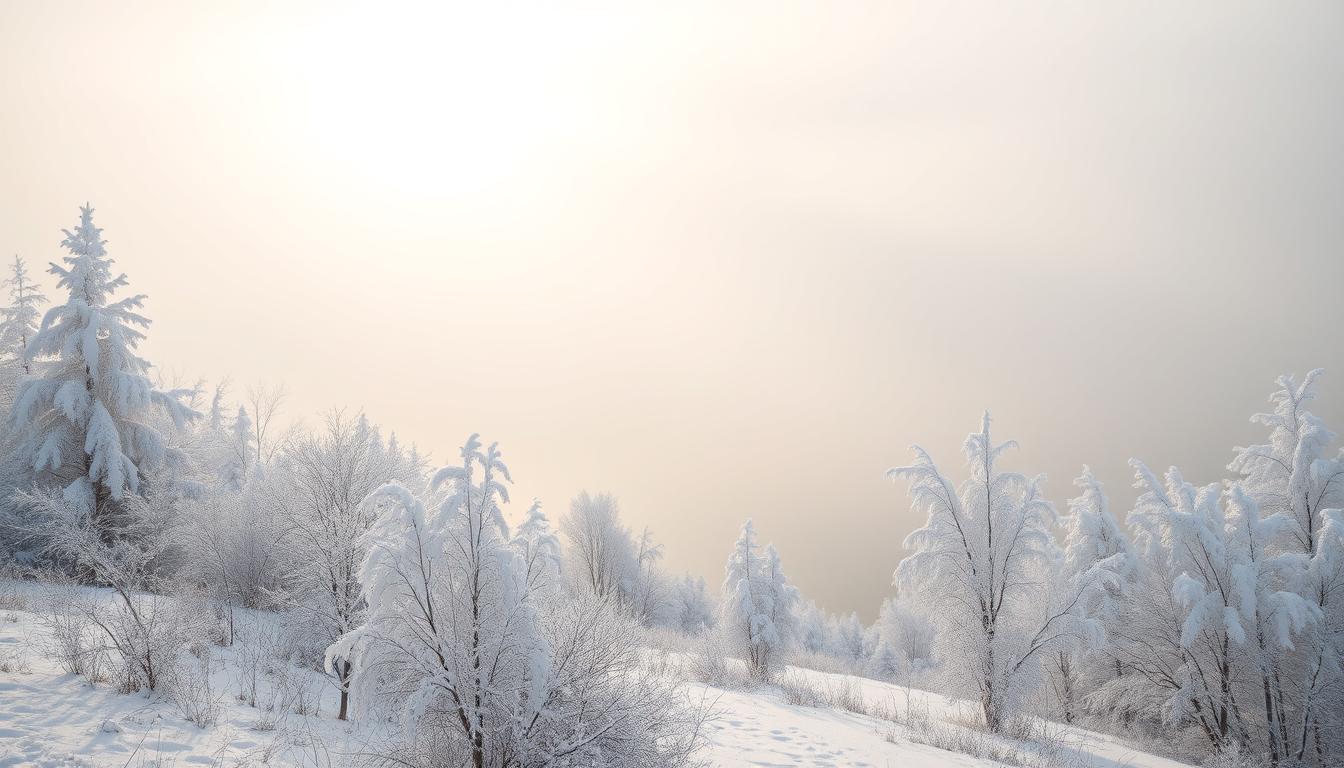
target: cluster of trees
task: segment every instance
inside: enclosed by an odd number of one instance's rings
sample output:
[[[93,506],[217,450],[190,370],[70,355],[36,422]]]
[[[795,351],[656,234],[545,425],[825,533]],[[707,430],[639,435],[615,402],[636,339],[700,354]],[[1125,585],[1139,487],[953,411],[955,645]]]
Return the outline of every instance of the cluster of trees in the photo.
[[[113,677],[124,691],[169,688],[186,648],[206,640],[229,646],[243,630],[239,609],[272,610],[282,621],[286,658],[324,672],[339,693],[338,718],[402,716],[404,743],[396,760],[433,763],[446,754],[478,766],[683,764],[698,743],[701,712],[670,683],[625,684],[638,670],[640,625],[697,633],[715,624],[718,615],[703,578],[674,578],[659,567],[662,549],[647,530],[634,535],[622,522],[612,496],[580,494],[558,533],[536,502],[513,527],[502,513],[510,477],[496,447],[483,448],[474,436],[461,448],[462,463],[432,472],[424,457],[359,414],[333,410],[311,428],[280,428],[284,390],[256,387],[234,401],[226,385],[165,386],[137,350],[150,323],[141,312],[144,296],[124,295],[129,279],[116,270],[88,206],[61,243],[67,255],[51,267],[63,300],[53,309],[17,257],[9,284],[11,305],[0,314],[0,554],[5,562],[111,589],[116,599],[47,606],[71,631],[71,671],[88,670],[88,652],[114,664]]]
[[[714,607],[704,579],[688,575],[676,580],[658,567],[664,551],[646,527],[637,535],[621,522],[618,501],[607,493],[593,495],[584,490],[572,500],[569,514],[560,521],[560,530],[565,539],[565,576],[571,590],[610,600],[623,612],[645,626],[663,626],[694,634],[713,626],[716,619]]]
[[[1003,470],[1000,459],[1014,444],[992,442],[988,416],[964,444],[969,476],[957,485],[918,447],[912,464],[888,473],[909,483],[912,502],[925,516],[894,576],[900,595],[885,602],[875,624],[826,613],[789,582],[774,546],[762,546],[749,519],[731,550],[717,599],[702,578],[667,574],[654,536],[625,526],[612,495],[580,493],[556,527],[535,501],[513,526],[503,512],[511,479],[498,449],[469,437],[457,463],[432,473],[426,458],[359,414],[331,411],[313,429],[280,428],[283,390],[255,388],[233,401],[226,385],[165,386],[137,351],[149,322],[110,259],[89,207],[62,242],[66,256],[51,267],[63,300],[51,308],[21,260],[14,260],[0,330],[0,556],[111,588],[112,603],[81,609],[118,664],[124,689],[161,688],[185,645],[204,636],[223,645],[234,642],[236,609],[265,609],[281,615],[291,658],[326,673],[339,693],[338,717],[388,717],[405,724],[403,763],[432,762],[438,755],[478,766],[682,764],[696,746],[696,715],[674,688],[646,678],[637,686],[639,627],[713,637],[758,680],[769,681],[787,661],[823,665],[971,698],[991,730],[1029,712],[1262,754],[1273,764],[1326,766],[1344,751],[1344,511],[1344,458],[1327,452],[1335,437],[1307,408],[1319,375],[1280,379],[1272,411],[1254,418],[1268,429],[1267,443],[1237,450],[1223,481],[1196,487],[1173,468],[1162,477],[1132,461],[1141,495],[1128,516],[1118,518],[1086,466],[1063,515],[1042,494],[1040,478]]]
[[[397,483],[384,484],[361,504],[375,521],[362,540],[366,550],[356,580],[364,610],[362,620],[326,649],[327,666],[356,682],[362,710],[396,711],[407,728],[413,754],[441,764],[484,766],[602,765],[661,766],[681,764],[697,744],[667,685],[650,679],[632,686],[638,671],[638,649],[617,602],[592,594],[565,600],[558,577],[556,540],[536,504],[519,531],[511,534],[499,504],[508,498],[509,473],[495,444],[485,449],[474,434],[461,449],[462,464],[439,469],[428,489],[417,492]]]
[[[1014,714],[1035,709],[1071,722],[1078,719],[1203,743],[1208,751],[1262,754],[1269,764],[1330,765],[1344,750],[1340,730],[1344,701],[1341,655],[1344,650],[1344,462],[1327,451],[1335,436],[1308,409],[1319,371],[1299,382],[1283,376],[1272,398],[1273,410],[1252,419],[1268,428],[1268,443],[1236,450],[1227,479],[1199,487],[1186,481],[1174,466],[1161,479],[1138,459],[1131,462],[1141,496],[1123,522],[1113,514],[1100,483],[1086,467],[1075,483],[1081,491],[1061,517],[1041,495],[1040,478],[1002,470],[999,459],[1014,444],[991,441],[989,418],[964,443],[970,476],[957,487],[919,447],[914,464],[890,470],[891,477],[909,480],[912,501],[927,521],[904,542],[911,554],[897,567],[896,582],[932,609],[934,647],[950,691],[978,701],[987,726],[999,730]]]

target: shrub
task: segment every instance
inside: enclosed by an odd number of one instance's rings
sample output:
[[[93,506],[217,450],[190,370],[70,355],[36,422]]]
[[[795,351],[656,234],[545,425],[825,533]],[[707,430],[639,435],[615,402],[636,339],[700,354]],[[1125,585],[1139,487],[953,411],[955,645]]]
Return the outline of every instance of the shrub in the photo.
[[[222,695],[216,692],[211,682],[212,658],[210,646],[203,644],[198,658],[188,661],[182,661],[171,666],[162,681],[168,697],[183,718],[200,728],[207,728],[217,723],[223,708]]]

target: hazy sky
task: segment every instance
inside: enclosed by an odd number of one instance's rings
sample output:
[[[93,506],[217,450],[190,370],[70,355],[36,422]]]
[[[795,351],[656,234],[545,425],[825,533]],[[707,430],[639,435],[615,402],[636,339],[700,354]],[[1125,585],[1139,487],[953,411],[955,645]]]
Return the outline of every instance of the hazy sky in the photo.
[[[803,591],[831,609],[874,614],[915,520],[903,490],[882,479],[916,441],[960,474],[960,443],[989,407],[1000,435],[1020,440],[1015,466],[1048,473],[1047,492],[1062,505],[1082,464],[1091,464],[1124,509],[1132,499],[1127,458],[1180,465],[1192,481],[1218,480],[1234,446],[1260,437],[1246,418],[1263,407],[1277,373],[1327,367],[1318,411],[1344,430],[1344,3],[852,3],[560,4],[447,8],[221,3],[0,2],[0,250],[45,265],[86,199],[154,322],[145,352],[160,367],[192,379],[285,382],[295,417],[342,405],[357,408],[445,460],[472,430],[501,443],[515,476],[515,515],[534,494],[557,516],[579,489],[612,491],[631,525],[649,525],[667,545],[667,565],[718,581],[742,519],[753,516]]]

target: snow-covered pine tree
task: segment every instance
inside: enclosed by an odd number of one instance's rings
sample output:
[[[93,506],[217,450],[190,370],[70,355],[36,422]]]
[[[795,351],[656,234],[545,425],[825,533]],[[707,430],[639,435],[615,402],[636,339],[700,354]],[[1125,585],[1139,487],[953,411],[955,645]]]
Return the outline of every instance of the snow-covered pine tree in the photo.
[[[145,297],[138,294],[115,301],[112,294],[127,285],[126,275],[114,273],[99,230],[93,223],[93,209],[85,205],[77,228],[65,231],[63,266],[52,263],[51,270],[68,294],[65,303],[49,310],[27,346],[31,356],[56,358],[39,377],[24,382],[14,403],[13,420],[26,434],[22,449],[42,483],[62,487],[65,502],[76,507],[96,528],[101,539],[110,543],[121,524],[121,499],[140,491],[142,471],[164,461],[170,451],[163,435],[150,425],[149,411],[161,408],[179,428],[197,414],[182,402],[186,391],[159,391],[147,377],[152,365],[135,353],[150,321],[138,312]]]
[[[12,273],[6,282],[9,287],[9,305],[0,311],[0,347],[12,361],[12,366],[26,375],[31,374],[31,355],[28,348],[30,341],[38,329],[41,316],[40,306],[48,301],[29,275],[24,261],[16,255],[12,268]]]
[[[770,596],[770,606],[769,617],[779,644],[779,650],[790,648],[796,641],[798,633],[797,611],[800,600],[799,590],[789,582],[783,571],[781,558],[774,544],[767,544],[765,549],[763,583]]]
[[[794,630],[793,608],[797,601],[797,592],[784,577],[777,553],[770,546],[763,554],[757,542],[753,522],[748,518],[728,560],[723,591],[722,624],[734,649],[744,657],[751,675],[756,679],[768,680],[782,661],[781,656]]]
[[[799,640],[801,648],[808,653],[820,654],[829,652],[832,642],[832,634],[828,621],[828,617],[812,600],[808,600],[799,612],[800,636]]]
[[[28,274],[24,262],[16,255],[12,275],[6,282],[10,289],[10,306],[0,310],[0,411],[10,414],[19,387],[32,371],[28,342],[37,329],[41,314],[39,308],[46,300]],[[30,487],[33,475],[31,461],[21,455],[22,430],[11,424],[0,425],[0,551],[26,562],[34,557],[29,536],[34,510],[28,509],[15,498],[15,494]]]
[[[837,657],[851,664],[858,664],[864,657],[864,627],[856,612],[852,612],[847,616],[837,618],[835,627],[834,642],[831,653]]]
[[[879,638],[873,654],[868,658],[866,665],[867,674],[877,679],[887,681],[897,681],[901,679],[903,670],[899,655],[887,640]]]
[[[1054,517],[1052,506],[1039,493],[1039,479],[997,469],[996,461],[1016,443],[995,444],[991,441],[989,414],[984,415],[981,430],[968,436],[963,448],[972,474],[957,493],[924,450],[915,445],[916,463],[888,470],[888,477],[909,479],[913,506],[927,515],[926,524],[905,539],[905,548],[914,552],[900,562],[895,574],[895,583],[944,609],[935,614],[947,667],[961,685],[978,696],[987,728],[1000,730],[1022,692],[1020,682],[1040,656],[1074,633],[1069,615],[1059,610],[1042,614],[1035,592],[1042,582],[1041,567],[1052,560],[1054,543],[1048,528]]]
[[[559,540],[552,530],[548,519],[542,511],[540,500],[534,500],[524,520],[519,526],[511,542],[524,563],[528,592],[556,588],[560,583],[561,560]]]
[[[252,465],[258,458],[252,449],[253,425],[245,406],[240,405],[232,424],[230,440],[231,454],[227,473],[229,482],[236,488],[241,489],[245,484]]]
[[[208,425],[210,429],[221,433],[224,431],[223,422],[223,416],[224,402],[227,389],[227,382],[220,382],[215,385],[212,397],[208,420]]]

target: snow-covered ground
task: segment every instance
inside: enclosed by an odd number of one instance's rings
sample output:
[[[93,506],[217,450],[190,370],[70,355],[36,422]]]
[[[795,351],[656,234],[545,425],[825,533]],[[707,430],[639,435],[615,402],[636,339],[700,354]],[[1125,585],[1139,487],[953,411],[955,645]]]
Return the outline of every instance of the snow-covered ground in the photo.
[[[295,668],[288,670],[310,688],[318,705],[317,714],[273,716],[240,700],[240,661],[237,650],[215,649],[210,653],[211,692],[222,704],[216,724],[201,729],[187,720],[177,705],[163,697],[117,693],[107,684],[95,686],[65,672],[42,652],[51,637],[33,612],[0,610],[0,766],[192,766],[278,765],[325,766],[349,763],[348,757],[377,751],[379,734],[368,727],[335,720],[336,690],[319,675]],[[787,766],[903,768],[988,768],[996,763],[918,743],[914,730],[885,719],[829,706],[803,706],[787,703],[784,691],[774,686],[750,690],[726,690],[689,682],[692,699],[713,702],[714,717],[707,725],[708,744],[701,758],[714,766]],[[1056,728],[1066,765],[1081,768],[1180,768],[1180,763],[1135,751],[1112,738],[1075,729]],[[899,687],[865,679],[790,668],[786,680],[814,691],[844,691],[869,711],[904,711],[907,692]],[[914,690],[908,694],[915,710],[925,708],[935,720],[951,715],[961,704]],[[262,685],[263,704],[271,684],[269,675]]]

